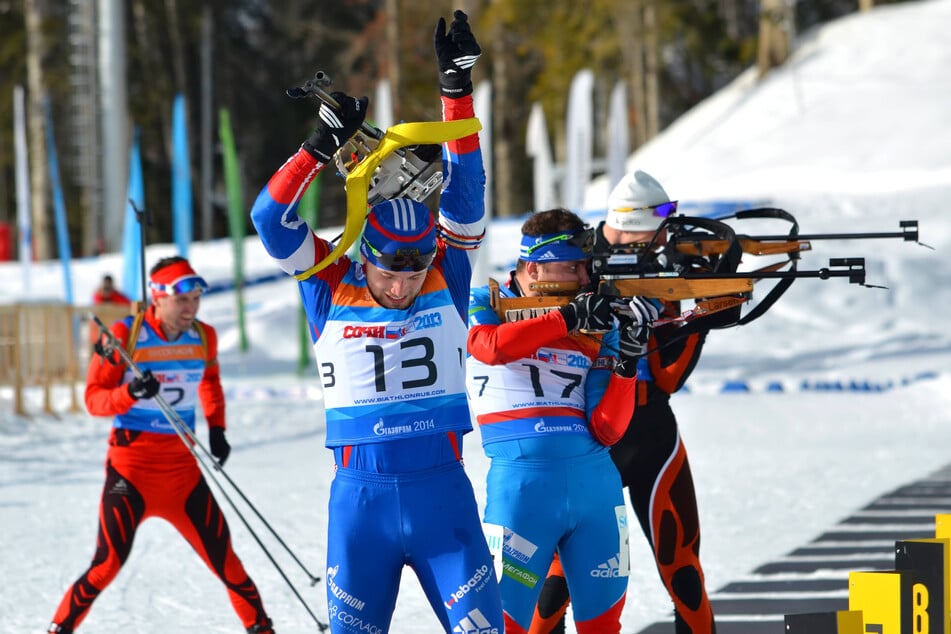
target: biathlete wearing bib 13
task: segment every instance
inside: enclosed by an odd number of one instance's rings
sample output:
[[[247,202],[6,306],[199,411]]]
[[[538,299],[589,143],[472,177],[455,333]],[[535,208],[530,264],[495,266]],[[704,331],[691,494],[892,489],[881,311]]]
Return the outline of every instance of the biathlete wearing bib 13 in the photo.
[[[465,319],[473,263],[484,232],[484,175],[477,134],[445,144],[438,233],[427,207],[406,198],[379,202],[370,212],[360,250],[368,263],[387,271],[427,271],[421,291],[407,308],[385,308],[371,296],[364,265],[345,256],[299,283],[323,386],[327,424],[326,446],[334,451],[336,470],[330,497],[327,585],[331,628],[341,632],[387,632],[405,564],[412,567],[445,630],[503,632],[500,598],[471,483],[462,467],[462,438],[471,428],[464,381]],[[300,195],[324,165],[302,149],[284,164],[260,194],[251,216],[267,250],[287,273],[295,275],[312,267],[329,253],[332,246],[312,232],[295,212]],[[442,98],[444,120],[473,117],[472,95],[456,99]]]

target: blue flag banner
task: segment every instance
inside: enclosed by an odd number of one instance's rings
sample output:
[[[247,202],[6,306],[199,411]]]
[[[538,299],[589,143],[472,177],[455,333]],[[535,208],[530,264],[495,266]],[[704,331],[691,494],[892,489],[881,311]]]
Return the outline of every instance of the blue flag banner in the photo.
[[[50,183],[52,191],[58,249],[61,262],[63,267],[65,299],[66,303],[74,304],[71,271],[71,250],[66,215],[64,198],[61,185],[49,97],[47,96],[43,102],[45,120],[47,153],[48,159]]]
[[[31,285],[32,235],[31,202],[28,151],[26,132],[25,91],[21,85],[16,85],[14,89],[14,136],[16,175],[16,193],[19,258],[23,275],[23,288],[25,297],[29,297]]]
[[[143,291],[142,277],[144,273],[141,269],[142,265],[141,253],[143,248],[140,225],[136,217],[135,209],[144,210],[144,187],[140,152],[139,131],[137,125],[133,131],[133,137],[128,174],[127,197],[123,231],[123,262],[122,289],[123,293],[132,300],[146,302],[146,298],[142,296]]]
[[[184,95],[180,94],[174,99],[172,123],[173,150],[172,157],[172,203],[174,240],[182,257],[188,257],[188,248],[193,238],[193,216],[192,195],[185,102]]]

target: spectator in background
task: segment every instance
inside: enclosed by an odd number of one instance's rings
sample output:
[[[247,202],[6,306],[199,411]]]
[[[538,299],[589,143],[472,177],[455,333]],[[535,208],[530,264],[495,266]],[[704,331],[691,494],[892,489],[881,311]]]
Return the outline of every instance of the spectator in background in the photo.
[[[126,305],[131,305],[131,300],[126,296],[115,288],[113,277],[107,274],[103,276],[101,284],[93,294],[93,304],[109,304],[107,303]]]

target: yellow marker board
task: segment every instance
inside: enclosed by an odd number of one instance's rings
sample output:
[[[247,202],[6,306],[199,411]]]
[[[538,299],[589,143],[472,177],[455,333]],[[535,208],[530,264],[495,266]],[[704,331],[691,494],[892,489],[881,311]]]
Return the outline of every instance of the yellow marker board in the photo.
[[[912,573],[897,571],[856,571],[849,574],[849,611],[862,611],[864,632],[875,632],[879,634],[908,634],[901,628],[903,617],[910,613],[911,588]]]

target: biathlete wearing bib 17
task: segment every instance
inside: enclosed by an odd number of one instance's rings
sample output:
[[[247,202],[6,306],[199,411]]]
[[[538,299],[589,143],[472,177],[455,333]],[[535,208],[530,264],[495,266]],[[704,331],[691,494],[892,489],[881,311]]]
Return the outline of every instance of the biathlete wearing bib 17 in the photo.
[[[507,634],[525,634],[529,630],[538,597],[554,554],[558,552],[570,584],[578,633],[619,632],[629,573],[628,534],[621,480],[607,449],[622,435],[632,412],[635,379],[615,373],[619,335],[615,326],[601,336],[568,332],[568,322],[558,310],[524,320],[504,323],[492,307],[488,287],[472,290],[470,301],[467,376],[469,394],[480,429],[484,451],[492,461],[487,479],[486,523],[502,533],[500,586]],[[559,274],[584,282],[585,252],[528,232],[550,224],[566,228],[568,211],[557,209],[537,213],[538,224],[523,230],[522,255],[508,285],[498,289],[501,296],[512,297],[528,286],[529,264],[567,264],[557,273],[538,265],[538,279]],[[544,245],[538,252],[523,247],[531,242]]]

